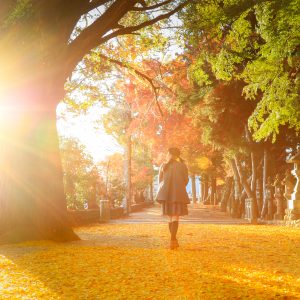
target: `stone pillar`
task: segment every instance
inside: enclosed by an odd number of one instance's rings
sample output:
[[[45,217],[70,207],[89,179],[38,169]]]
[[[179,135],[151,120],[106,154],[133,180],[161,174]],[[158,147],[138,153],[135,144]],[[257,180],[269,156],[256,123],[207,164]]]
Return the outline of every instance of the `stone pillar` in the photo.
[[[110,209],[109,200],[100,200],[100,206],[99,204],[100,210],[100,222],[109,222],[110,218]]]
[[[297,153],[286,162],[288,163],[292,163],[294,164],[294,168],[291,173],[295,176],[296,180],[296,183],[293,190],[292,194],[290,195],[290,199],[288,199],[286,213],[284,219],[288,222],[289,222],[300,219],[300,186],[299,182],[300,174],[300,148]]]

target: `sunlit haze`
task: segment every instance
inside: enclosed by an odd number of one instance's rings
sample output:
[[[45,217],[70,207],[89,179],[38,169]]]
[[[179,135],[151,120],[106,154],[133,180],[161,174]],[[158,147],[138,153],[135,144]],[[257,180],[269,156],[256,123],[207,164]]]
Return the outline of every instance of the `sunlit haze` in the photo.
[[[112,136],[107,134],[101,124],[101,116],[103,112],[100,107],[95,107],[89,111],[85,114],[81,114],[77,116],[67,112],[64,103],[59,103],[57,110],[58,119],[57,126],[59,135],[64,136],[78,138],[79,141],[85,146],[87,150],[92,156],[95,162],[98,162],[105,159],[105,157],[117,152],[123,152],[122,148]]]

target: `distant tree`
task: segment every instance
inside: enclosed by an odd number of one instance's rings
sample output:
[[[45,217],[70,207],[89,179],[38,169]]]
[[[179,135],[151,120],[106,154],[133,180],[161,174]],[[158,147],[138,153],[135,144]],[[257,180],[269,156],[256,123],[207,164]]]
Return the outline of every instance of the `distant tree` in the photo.
[[[87,153],[85,148],[78,140],[73,138],[61,137],[60,145],[64,178],[64,184],[67,203],[67,207],[71,209],[83,209],[84,207],[93,208],[97,207],[96,198],[104,195],[104,182],[99,175],[99,173],[91,156]]]
[[[112,206],[121,206],[125,195],[126,189],[123,177],[124,171],[124,156],[120,153],[116,153],[109,156],[103,161],[98,164],[100,171],[102,179],[105,183],[105,190],[103,198],[109,200]]]

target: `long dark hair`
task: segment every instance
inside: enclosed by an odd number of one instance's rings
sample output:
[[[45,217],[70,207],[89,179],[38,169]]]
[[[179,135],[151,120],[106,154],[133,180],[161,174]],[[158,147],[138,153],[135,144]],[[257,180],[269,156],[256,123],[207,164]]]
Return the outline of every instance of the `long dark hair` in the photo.
[[[180,150],[177,148],[173,147],[168,149],[168,153],[172,155],[172,157],[173,157],[175,158],[171,158],[165,165],[164,164],[163,171],[166,172],[170,165],[178,159],[179,159],[180,162],[184,162],[182,158],[180,156]]]

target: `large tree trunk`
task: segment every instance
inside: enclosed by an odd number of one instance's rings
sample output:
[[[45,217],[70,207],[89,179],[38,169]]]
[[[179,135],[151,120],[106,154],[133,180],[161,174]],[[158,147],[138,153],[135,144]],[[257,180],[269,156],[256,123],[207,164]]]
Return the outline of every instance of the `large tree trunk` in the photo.
[[[0,152],[0,205],[0,233],[2,242],[15,242],[30,239],[50,239],[67,240],[77,238],[69,227],[67,215],[65,195],[63,185],[63,177],[56,126],[56,102],[46,96],[51,95],[56,99],[57,92],[63,85],[62,81],[56,90],[48,90],[37,81],[36,84],[30,86],[26,85],[26,89],[15,88],[13,93],[6,94],[7,100],[1,103],[5,109],[5,113],[0,122],[1,143]]]

